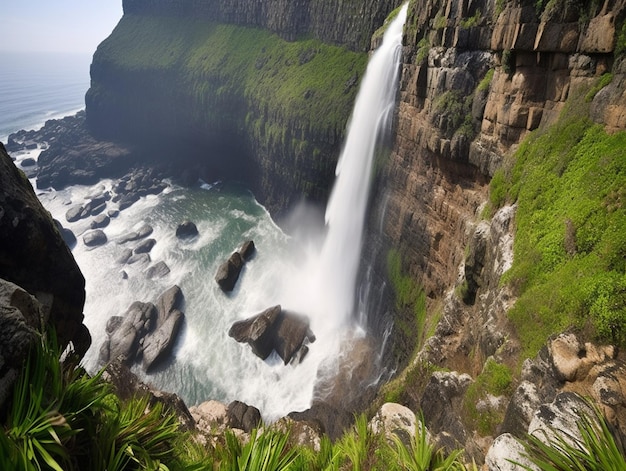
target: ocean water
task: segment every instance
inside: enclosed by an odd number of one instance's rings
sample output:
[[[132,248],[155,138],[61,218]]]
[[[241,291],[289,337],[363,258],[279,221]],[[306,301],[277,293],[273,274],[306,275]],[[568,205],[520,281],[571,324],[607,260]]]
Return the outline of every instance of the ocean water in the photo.
[[[93,338],[92,346],[82,361],[91,372],[99,368],[98,356],[109,317],[123,315],[133,301],[155,302],[159,294],[176,283],[183,290],[185,320],[169,361],[156,371],[146,375],[138,366],[133,369],[141,379],[163,390],[178,393],[189,406],[212,398],[227,403],[236,399],[258,407],[266,421],[310,407],[316,384],[337,372],[337,362],[352,343],[365,335],[354,306],[356,271],[360,257],[360,241],[369,182],[369,169],[358,173],[353,166],[370,165],[371,156],[362,160],[363,153],[374,153],[377,135],[394,103],[405,7],[385,36],[382,47],[374,55],[363,80],[363,89],[354,112],[376,115],[362,121],[353,115],[348,140],[369,142],[367,146],[343,153],[340,160],[344,178],[338,178],[326,227],[313,227],[306,210],[294,214],[290,225],[303,228],[287,236],[248,190],[232,182],[198,182],[192,189],[171,183],[163,194],[146,196],[114,217],[104,230],[109,242],[93,249],[84,245],[82,236],[90,230],[90,218],[70,223],[66,219],[67,210],[115,186],[116,181],[104,180],[93,186],[73,186],[59,191],[39,190],[38,197],[53,216],[74,232],[78,241],[72,252],[86,279],[85,322]],[[46,68],[46,58],[36,64],[28,61],[0,75],[0,136],[22,128],[36,127],[51,117],[67,115],[83,107],[80,100],[87,88],[80,61],[69,58],[63,67]],[[308,317],[316,339],[299,365],[286,364],[274,353],[265,362],[254,355],[248,345],[237,343],[226,334],[233,322],[244,319],[276,304]],[[224,294],[213,279],[220,263],[249,238],[255,241],[257,255],[245,265],[234,292]],[[152,226],[155,243],[148,263],[128,265],[117,262],[123,251],[137,243],[121,243],[122,236],[145,224]],[[187,242],[175,238],[176,226],[187,219],[197,223],[199,236]],[[145,272],[150,265],[164,260],[171,272],[161,279],[148,279]],[[16,154],[18,167],[27,156],[37,158],[40,150]],[[43,79],[47,72],[59,80]],[[116,203],[108,202],[108,209],[116,209]],[[343,247],[349,247],[349,261]],[[3,116],[3,108],[13,119]],[[13,58],[17,65],[24,58]]]
[[[20,53],[0,52],[0,141],[6,143],[9,134],[22,129],[38,129],[49,119],[72,115],[84,108],[84,96],[90,85],[89,70],[92,55],[82,54],[44,53]]]

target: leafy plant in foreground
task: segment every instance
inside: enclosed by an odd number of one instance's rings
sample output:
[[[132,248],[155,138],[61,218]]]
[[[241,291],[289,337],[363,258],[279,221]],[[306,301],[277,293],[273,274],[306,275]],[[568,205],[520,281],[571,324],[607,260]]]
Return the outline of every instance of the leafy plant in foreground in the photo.
[[[583,414],[577,424],[580,438],[573,434],[557,430],[552,430],[548,433],[541,431],[527,436],[527,441],[523,443],[528,457],[541,471],[618,471],[626,469],[626,460],[623,450],[619,447],[604,418],[597,408],[595,408],[595,418]],[[525,470],[532,470],[528,467],[520,464]]]
[[[393,435],[394,446],[391,448],[398,463],[401,469],[409,471],[464,471],[466,468],[460,460],[462,450],[455,450],[446,457],[442,449],[436,450],[429,442],[425,426],[422,418],[417,422],[414,435],[411,438],[408,447],[397,435]]]

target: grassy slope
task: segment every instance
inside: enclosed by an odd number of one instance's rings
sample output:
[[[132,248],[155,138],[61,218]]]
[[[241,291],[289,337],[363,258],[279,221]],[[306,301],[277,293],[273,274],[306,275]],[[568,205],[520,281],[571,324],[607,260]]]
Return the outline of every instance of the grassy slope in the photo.
[[[510,313],[525,350],[523,357],[534,356],[551,334],[570,328],[578,329],[599,340],[625,345],[626,339],[626,133],[606,134],[601,126],[590,123],[583,98],[571,100],[557,124],[542,132],[535,133],[520,146],[511,169],[493,179],[491,193],[506,195],[518,204],[513,266],[504,278],[516,288],[519,298]]]
[[[234,119],[245,119],[246,125],[259,138],[279,137],[285,139],[282,124],[290,121],[305,132],[314,132],[319,135],[343,133],[352,105],[356,87],[350,88],[346,94],[346,83],[354,76],[362,76],[368,56],[310,39],[288,42],[265,30],[231,25],[221,25],[186,19],[125,15],[111,36],[99,46],[95,59],[126,72],[175,72],[180,84],[184,84],[198,118],[209,124],[214,120],[224,118],[223,114],[214,114],[214,108],[231,102],[233,98],[248,105],[248,114],[230,116]]]

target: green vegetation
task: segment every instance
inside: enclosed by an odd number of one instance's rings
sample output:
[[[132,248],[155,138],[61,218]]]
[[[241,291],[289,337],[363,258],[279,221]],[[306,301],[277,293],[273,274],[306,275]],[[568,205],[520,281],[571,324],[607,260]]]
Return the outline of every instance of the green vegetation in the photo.
[[[495,175],[491,187],[491,205],[501,205],[507,200],[518,203],[513,267],[503,276],[503,282],[510,283],[519,297],[510,314],[524,349],[522,358],[533,357],[551,334],[573,327],[597,340],[623,345],[626,341],[626,178],[626,133],[607,134],[600,125],[593,124],[587,117],[587,105],[583,96],[571,99],[558,122],[547,130],[533,133],[519,148],[509,170]]]
[[[495,409],[491,407],[487,407],[482,410],[478,409],[477,404],[481,401],[487,402],[490,396],[496,397],[512,393],[513,376],[511,372],[507,366],[496,362],[493,358],[489,358],[484,365],[483,370],[476,378],[475,382],[470,385],[467,390],[464,398],[463,407],[465,417],[469,424],[474,428],[482,435],[486,435],[493,434],[497,426],[502,423],[504,416],[504,411]]]
[[[419,347],[424,339],[424,332],[427,315],[426,304],[426,296],[420,285],[409,275],[403,272],[400,252],[392,248],[387,255],[387,268],[389,277],[395,297],[395,304],[398,311],[399,315],[395,317],[395,323],[401,334],[403,347],[406,354],[406,347],[413,351],[413,348]],[[406,346],[414,346],[411,348]]]
[[[365,415],[358,416],[353,427],[333,444],[327,436],[321,438],[319,451],[291,442],[289,431],[267,428],[253,430],[247,438],[240,441],[233,432],[227,431],[213,444],[202,445],[190,432],[182,432],[174,415],[157,402],[153,403],[145,397],[122,401],[113,394],[111,385],[103,381],[101,374],[90,376],[77,365],[75,356],[70,355],[60,362],[60,350],[53,339],[44,337],[33,348],[15,385],[6,420],[0,427],[0,468],[16,470],[156,470],[299,471],[381,470],[452,471],[477,470],[476,466],[463,464],[462,452],[457,450],[447,454],[434,448],[426,436],[423,417],[417,422],[414,436],[373,433]],[[579,424],[583,442],[573,444],[558,437],[547,442],[531,436],[524,445],[531,459],[543,470],[583,469],[574,467],[573,463],[583,463],[586,469],[624,469],[624,459],[599,411],[597,419],[583,417]],[[489,360],[476,381],[481,391],[493,394],[510,393],[511,375],[507,368]]]
[[[548,433],[540,431],[528,436],[523,443],[527,456],[541,471],[561,471],[580,470],[593,471],[622,470],[626,469],[626,461],[621,444],[618,445],[603,415],[598,409],[594,408],[595,414],[591,416],[583,414],[577,422],[580,438],[564,433],[559,430],[552,430]]]
[[[482,14],[480,10],[477,10],[473,16],[465,18],[462,19],[460,23],[460,27],[464,29],[468,29],[474,27],[478,25],[482,17]]]
[[[407,445],[398,440],[390,442],[381,434],[373,434],[364,415],[359,416],[353,428],[334,444],[326,437],[322,438],[319,452],[290,442],[290,433],[268,428],[253,430],[247,439],[241,441],[229,430],[213,445],[202,446],[189,432],[181,432],[175,416],[165,410],[162,404],[149,402],[147,397],[122,401],[113,394],[111,385],[102,380],[101,373],[92,377],[76,364],[76,359],[72,355],[60,362],[60,351],[53,339],[42,338],[31,352],[15,386],[8,415],[4,424],[0,426],[0,468],[16,470],[51,470],[64,471],[75,469],[103,470],[191,470],[210,469],[231,471],[326,470],[392,470],[419,469],[464,470],[458,450],[447,457],[440,451],[435,451],[422,434]]]
[[[505,49],[502,53],[501,63],[502,69],[506,74],[510,76],[514,72],[515,68],[514,55],[510,49]]]
[[[620,28],[615,28],[618,32],[614,53],[614,57],[619,57],[623,56],[624,52],[626,52],[626,22],[624,22]]]
[[[612,82],[613,78],[613,73],[605,73],[599,78],[597,82],[588,92],[585,96],[585,100],[588,102],[591,102],[597,93],[606,86]]]
[[[180,433],[174,417],[163,412],[162,404],[150,406],[145,398],[122,402],[111,391],[111,387],[98,375],[91,377],[78,365],[73,355],[60,362],[60,351],[54,339],[42,338],[33,348],[15,385],[6,424],[0,430],[0,468],[5,469],[39,470],[44,469],[64,470],[80,469],[101,470],[142,469],[164,469],[165,462],[170,469],[188,469],[178,455],[180,450],[184,450],[185,434]]]
[[[474,137],[474,132],[471,112],[474,94],[464,96],[457,90],[448,90],[437,97],[434,102],[434,107],[433,114],[439,117],[439,126],[445,133],[447,137],[451,137],[457,133],[462,134],[470,138]]]
[[[427,38],[423,38],[417,44],[418,48],[416,58],[416,64],[421,64],[427,61],[430,49],[430,44]]]
[[[181,98],[191,89],[191,96],[183,101],[208,125],[236,113],[245,116],[236,104],[248,107],[250,111],[245,124],[267,139],[287,139],[280,122],[295,121],[302,123],[303,131],[332,132],[342,134],[354,100],[356,87],[346,85],[356,77],[360,77],[365,69],[368,54],[352,52],[344,48],[328,45],[313,39],[288,42],[263,29],[230,25],[222,25],[186,19],[125,15],[111,36],[101,44],[96,53],[98,62],[133,73],[138,71],[165,75],[179,85]]]
[[[479,83],[476,89],[477,92],[486,92],[488,91],[494,76],[495,70],[496,69],[489,69],[483,78]]]

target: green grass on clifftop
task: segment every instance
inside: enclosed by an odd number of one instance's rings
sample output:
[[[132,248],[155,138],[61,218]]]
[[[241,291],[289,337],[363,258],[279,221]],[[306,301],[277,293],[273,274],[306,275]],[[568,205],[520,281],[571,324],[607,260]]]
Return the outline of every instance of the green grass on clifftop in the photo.
[[[204,114],[207,122],[225,117],[210,115],[221,104],[232,106],[234,96],[249,110],[246,126],[256,126],[257,134],[272,133],[285,140],[279,128],[265,129],[269,124],[255,120],[302,122],[303,131],[334,132],[342,135],[353,103],[357,85],[367,63],[367,53],[357,53],[311,39],[288,42],[265,30],[257,28],[218,24],[187,19],[125,15],[111,36],[100,45],[96,54],[98,61],[126,71],[168,72],[177,75],[181,86],[190,91],[191,105],[196,113]]]
[[[518,203],[513,267],[503,278],[515,288],[519,298],[510,313],[525,350],[523,357],[534,356],[550,335],[572,327],[597,340],[626,345],[626,133],[607,134],[601,126],[587,119],[585,100],[581,97],[569,103],[557,124],[542,132],[535,133],[521,145],[505,178],[494,179],[497,196],[491,201],[501,203],[506,199],[501,195],[506,190],[508,199]]]

